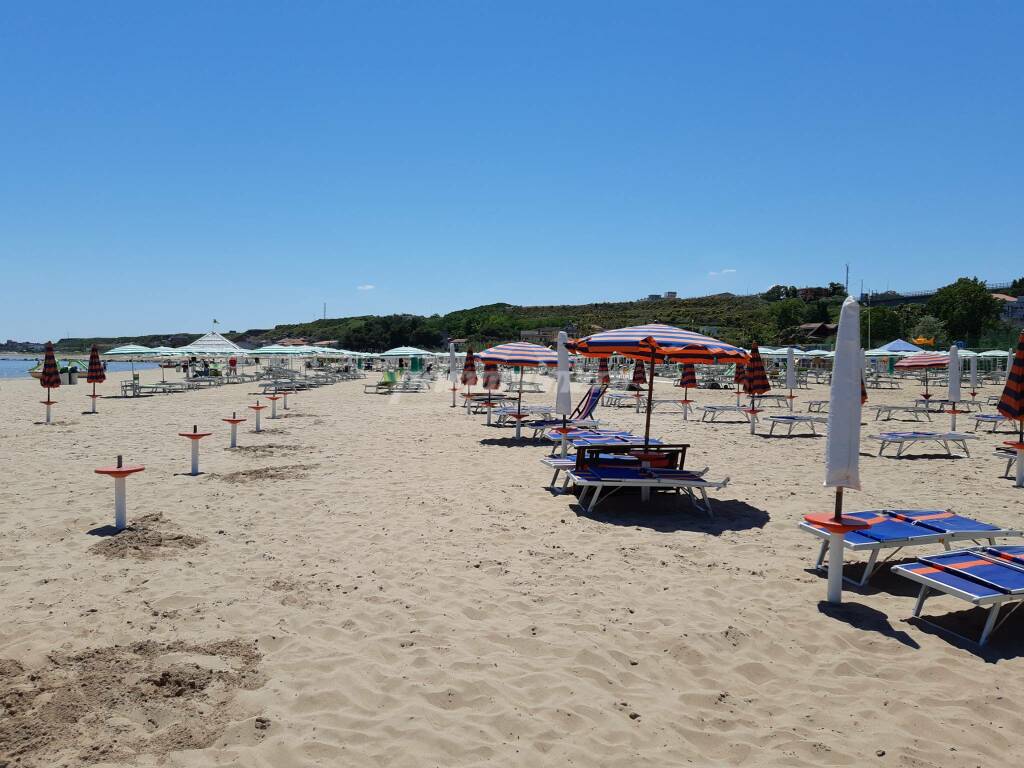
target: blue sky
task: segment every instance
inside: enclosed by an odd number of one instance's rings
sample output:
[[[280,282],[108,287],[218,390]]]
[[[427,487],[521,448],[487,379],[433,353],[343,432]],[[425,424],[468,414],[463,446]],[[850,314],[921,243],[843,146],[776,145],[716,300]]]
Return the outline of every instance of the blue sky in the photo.
[[[966,273],[995,281],[1024,274],[1024,49],[1020,44],[1024,5],[1010,2],[699,3],[675,2],[338,2],[7,3],[0,12],[0,264],[5,285],[0,303],[0,339],[206,330],[212,317],[237,330],[316,318],[326,300],[329,316],[393,312],[433,313],[498,301],[528,304],[629,299],[668,289],[684,295],[761,291],[776,282],[804,285],[840,280],[849,261],[852,287],[929,288]]]

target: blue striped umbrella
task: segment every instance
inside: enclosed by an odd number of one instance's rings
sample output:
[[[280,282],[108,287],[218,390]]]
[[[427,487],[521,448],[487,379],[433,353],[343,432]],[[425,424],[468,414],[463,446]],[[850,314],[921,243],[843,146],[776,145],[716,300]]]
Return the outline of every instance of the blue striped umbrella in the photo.
[[[578,340],[571,346],[578,354],[596,357],[607,357],[613,354],[619,354],[634,359],[648,361],[651,367],[648,391],[644,449],[649,446],[651,408],[653,400],[654,368],[656,362],[670,359],[680,362],[709,363],[717,361],[747,360],[747,353],[743,350],[707,336],[668,325],[655,323],[596,333]]]

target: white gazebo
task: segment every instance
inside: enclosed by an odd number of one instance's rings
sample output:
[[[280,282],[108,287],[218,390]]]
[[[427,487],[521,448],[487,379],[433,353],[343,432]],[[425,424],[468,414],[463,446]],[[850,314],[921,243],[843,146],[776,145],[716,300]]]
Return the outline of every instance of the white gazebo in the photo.
[[[183,354],[200,357],[225,357],[246,355],[249,351],[242,348],[227,339],[217,332],[211,332],[180,348],[176,351]]]

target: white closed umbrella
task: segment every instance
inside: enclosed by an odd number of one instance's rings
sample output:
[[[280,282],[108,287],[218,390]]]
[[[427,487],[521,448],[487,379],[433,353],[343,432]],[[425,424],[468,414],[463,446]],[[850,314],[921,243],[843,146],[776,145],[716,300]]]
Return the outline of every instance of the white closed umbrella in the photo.
[[[555,412],[562,416],[563,422],[562,431],[561,452],[563,459],[567,452],[567,420],[573,411],[570,381],[570,375],[569,354],[566,346],[568,338],[566,332],[562,331],[558,334],[557,349],[557,366],[556,383]]]
[[[793,347],[788,347],[786,351],[787,362],[786,377],[786,386],[789,391],[789,397],[788,399],[790,412],[793,410],[793,402],[794,396],[793,391],[797,385],[796,364],[794,351]]]
[[[863,374],[863,356],[860,345],[859,305],[853,297],[847,297],[841,309],[831,384],[826,447],[826,468],[824,486],[835,488],[835,506],[833,514],[807,515],[807,520],[829,532],[828,588],[828,602],[841,603],[843,556],[843,539],[845,532],[867,526],[864,522],[842,516],[844,488],[860,489],[859,461]]]
[[[978,355],[972,355],[969,359],[970,381],[972,401],[975,399],[977,392],[976,392],[978,384],[977,369],[977,365]]]
[[[457,362],[454,342],[449,343],[449,375],[450,387],[452,394],[452,408],[456,408],[456,393],[459,387],[459,372],[457,369]]]
[[[951,431],[956,431],[956,421],[958,410],[957,405],[961,398],[961,366],[958,347],[954,345],[949,349],[948,384],[947,400],[949,403],[949,413],[951,417]]]

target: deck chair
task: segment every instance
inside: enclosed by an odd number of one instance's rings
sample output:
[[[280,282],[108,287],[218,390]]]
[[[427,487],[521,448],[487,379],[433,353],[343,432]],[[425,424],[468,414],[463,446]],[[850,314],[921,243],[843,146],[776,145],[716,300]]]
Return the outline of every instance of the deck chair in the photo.
[[[1018,530],[1004,528],[959,515],[947,510],[921,510],[899,509],[895,510],[872,510],[844,513],[845,515],[867,523],[869,527],[845,533],[843,537],[844,550],[868,553],[868,560],[860,581],[843,578],[862,587],[886,563],[906,547],[939,544],[948,551],[953,543],[969,541],[994,545],[997,538],[1019,537],[1023,534]],[[821,538],[821,547],[814,565],[815,569],[822,571],[829,540],[829,533],[825,528],[803,521],[799,529]],[[892,550],[882,561],[878,561],[879,556],[886,550]]]
[[[926,599],[932,593],[945,594],[965,600],[975,606],[988,609],[988,614],[978,642],[978,646],[984,646],[990,636],[1024,602],[1024,546],[990,546],[953,551],[921,558],[914,564],[892,566],[892,572],[922,585],[912,615],[919,619]],[[997,623],[1001,608],[1010,603],[1014,604],[1010,611]]]
[[[600,385],[592,385],[566,421],[566,425],[576,427],[597,426],[599,422],[593,418],[593,414],[604,393],[604,387]],[[526,422],[526,427],[533,429],[533,437],[536,438],[547,430],[563,426],[562,419],[543,419]]]

